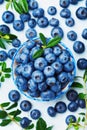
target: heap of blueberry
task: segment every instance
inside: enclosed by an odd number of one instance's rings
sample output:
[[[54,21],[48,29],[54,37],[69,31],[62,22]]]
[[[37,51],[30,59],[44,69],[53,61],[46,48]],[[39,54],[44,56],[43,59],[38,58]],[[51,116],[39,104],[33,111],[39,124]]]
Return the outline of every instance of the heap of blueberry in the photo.
[[[68,50],[61,45],[63,43],[59,44],[57,42],[61,40],[57,37],[51,40],[46,39],[43,34],[41,34],[40,36],[40,40],[39,38],[35,40],[28,40],[17,53],[15,57],[13,65],[16,64],[14,72],[15,82],[18,88],[19,89],[23,92],[27,93],[27,95],[31,97],[36,98],[47,101],[55,99],[69,83],[70,82],[71,82],[73,78],[72,78],[75,73],[74,72],[75,68],[75,64],[73,58]],[[43,41],[48,47],[42,45]],[[41,36],[43,36],[44,38],[44,40],[42,40]],[[52,42],[51,43],[51,44],[48,43]],[[14,70],[14,65],[13,68]],[[53,45],[54,43],[54,47]],[[46,49],[43,49],[44,48]]]

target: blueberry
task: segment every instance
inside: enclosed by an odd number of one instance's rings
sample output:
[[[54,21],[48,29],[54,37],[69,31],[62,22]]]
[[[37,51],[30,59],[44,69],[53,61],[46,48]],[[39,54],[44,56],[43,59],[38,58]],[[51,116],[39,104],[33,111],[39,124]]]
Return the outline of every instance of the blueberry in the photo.
[[[37,84],[31,79],[29,80],[28,81],[28,89],[32,92],[36,91],[38,88]]]
[[[32,71],[32,66],[29,64],[24,64],[22,68],[22,74],[25,78],[29,78],[30,77],[33,70]]]
[[[0,61],[5,61],[6,60],[8,56],[6,52],[2,50],[1,52],[0,50]]]
[[[55,70],[56,73],[58,73],[62,72],[63,68],[63,66],[59,61],[55,61],[52,65],[52,66]]]
[[[67,99],[70,101],[76,101],[78,97],[78,93],[74,90],[73,91],[72,89],[68,91],[66,95]]]
[[[50,106],[49,106],[47,110],[49,116],[54,117],[56,116],[56,112],[54,107]]]
[[[33,55],[41,48],[37,46],[36,46],[32,48],[30,52],[30,60],[34,60]]]
[[[8,53],[8,57],[12,60],[17,50],[14,48],[13,48],[9,50]]]
[[[56,84],[56,80],[55,77],[48,77],[46,80],[47,85],[50,86],[54,86]]]
[[[54,76],[55,72],[55,69],[51,66],[46,66],[44,69],[44,75],[48,77],[53,76]]]
[[[87,8],[87,0],[86,0],[85,4]]]
[[[85,47],[84,43],[80,41],[75,41],[77,42],[74,42],[73,48],[76,53],[80,53],[79,54],[84,52],[85,51]]]
[[[0,3],[1,5],[4,1],[5,0],[0,0]]]
[[[20,40],[16,38],[17,39],[12,40],[12,45],[15,47],[19,47],[21,45],[21,41]]]
[[[52,48],[47,48],[45,49],[44,50],[44,55],[49,55],[47,54],[52,53]]]
[[[65,121],[68,126],[70,123],[75,123],[76,121],[76,117],[73,115],[69,115],[67,116]]]
[[[84,99],[79,99],[78,102],[79,107],[83,109],[84,108],[86,107],[86,104]]]
[[[59,20],[55,18],[51,18],[49,22],[49,26],[50,25],[54,27],[57,27],[59,24]]]
[[[73,71],[75,66],[74,67],[74,62],[73,61],[69,61],[65,64],[64,65],[64,71],[69,72]]]
[[[16,66],[15,71],[16,76],[17,75],[21,75],[22,73],[22,67],[24,67],[20,64]]]
[[[6,23],[12,23],[14,20],[14,14],[10,11],[5,11],[2,15],[2,20]]]
[[[68,62],[70,58],[70,55],[68,51],[67,50],[63,50],[61,54],[62,55],[59,55],[58,59],[60,62],[60,63],[64,64]]]
[[[48,26],[49,22],[48,23],[48,18],[46,17],[42,17],[38,19],[37,22],[37,23],[39,27],[44,28]]]
[[[28,23],[28,25],[30,28],[34,28],[36,25],[36,20],[34,19],[30,19]]]
[[[27,118],[27,117],[23,117],[20,122],[21,127],[23,128],[27,128],[31,122],[32,121]]]
[[[52,53],[50,53],[44,57],[46,58],[46,59],[48,63],[52,63],[56,60],[56,56]]]
[[[53,91],[49,90],[46,91],[41,93],[41,97],[43,101],[49,101],[55,99],[55,93]]]
[[[62,8],[67,8],[69,6],[70,2],[69,0],[60,0],[59,3]]]
[[[38,91],[33,91],[33,92],[29,90],[28,93],[31,97],[35,98],[40,96],[40,91],[36,90]]]
[[[16,55],[16,62],[19,63],[24,63],[22,64],[28,63],[29,59],[29,56],[27,54],[23,53]]]
[[[29,49],[32,49],[35,45],[36,44],[32,39],[31,41],[30,39],[25,42],[26,43],[26,47]]]
[[[26,14],[20,14],[20,19],[24,22],[26,22],[30,20],[31,16],[29,13],[24,13]]]
[[[34,17],[39,18],[43,17],[44,15],[44,9],[42,8],[37,8],[39,9],[35,9],[32,14]]]
[[[69,0],[70,2],[70,4],[76,5],[77,4],[79,0]]]
[[[19,20],[14,20],[13,24],[13,28],[17,31],[22,31],[24,29],[24,25],[23,21]]]
[[[67,34],[68,39],[72,41],[75,41],[77,38],[77,33],[74,31],[69,31]]]
[[[77,103],[72,101],[72,103],[71,101],[68,105],[68,108],[70,112],[75,112],[78,108],[78,104]]]
[[[41,112],[37,109],[33,109],[30,113],[31,118],[35,120],[36,120],[41,116]]]
[[[76,11],[76,15],[77,17],[78,18],[82,20],[87,19],[87,8],[83,7],[79,7]]]
[[[53,53],[57,56],[58,56],[62,53],[62,49],[58,46],[54,46],[56,47],[53,47]]]
[[[62,9],[60,12],[60,16],[64,18],[69,18],[71,15],[71,11],[69,9],[65,8],[66,9]]]
[[[29,8],[32,10],[36,9],[37,7],[38,9],[38,2],[35,0],[30,0],[29,4]]]
[[[17,76],[15,82],[19,89],[23,91],[27,91],[28,87],[28,84],[26,78],[25,78],[21,76]]]
[[[61,83],[57,81],[55,85],[51,86],[51,90],[56,93],[59,93],[61,90]]]
[[[44,82],[40,83],[38,85],[38,90],[42,92],[47,90],[47,86],[48,87],[46,83]]]
[[[66,112],[67,108],[66,104],[64,102],[60,101],[55,104],[55,109],[57,113],[62,113]]]
[[[27,47],[26,45],[25,48],[22,49],[21,53],[23,53],[27,55],[29,55],[30,52],[28,48]]]
[[[81,59],[78,59],[77,63],[77,67],[82,70],[83,70],[87,69],[87,59],[83,58],[79,58]]]
[[[6,25],[2,24],[1,26],[0,24],[0,31],[5,34],[11,33],[10,32],[10,28]]]
[[[68,79],[69,81],[73,81],[74,79],[74,73],[69,72],[68,75]]]
[[[25,111],[25,112],[30,110],[32,106],[30,102],[27,100],[23,100],[22,102],[21,100],[20,106],[21,110]]]
[[[17,102],[20,98],[20,93],[16,90],[11,90],[8,95],[8,96],[10,100],[10,101],[15,102]]]
[[[33,82],[39,83],[43,81],[44,80],[44,76],[42,72],[38,70],[34,71],[32,74],[32,79],[35,81]]]
[[[37,36],[37,33],[35,29],[31,29],[31,28],[27,30],[25,35],[27,35],[25,36],[29,39],[33,38]]]
[[[51,36],[54,37],[58,36],[62,38],[63,38],[64,33],[63,32],[62,28],[58,27],[54,28],[51,30]]]
[[[58,12],[57,11],[56,7],[52,6],[49,6],[47,10],[48,14],[50,15],[54,15]]]
[[[66,18],[65,24],[66,22],[66,25],[70,27],[74,26],[75,22],[73,18],[71,17],[67,19]]]
[[[34,62],[34,67],[37,69],[42,71],[43,70],[46,65],[47,67],[47,62],[44,58],[40,57],[41,58],[37,58]]]
[[[87,40],[87,28],[85,28],[82,33],[82,37]]]
[[[61,72],[58,76],[58,78],[59,82],[64,83],[66,83],[68,80],[68,74],[65,72]]]

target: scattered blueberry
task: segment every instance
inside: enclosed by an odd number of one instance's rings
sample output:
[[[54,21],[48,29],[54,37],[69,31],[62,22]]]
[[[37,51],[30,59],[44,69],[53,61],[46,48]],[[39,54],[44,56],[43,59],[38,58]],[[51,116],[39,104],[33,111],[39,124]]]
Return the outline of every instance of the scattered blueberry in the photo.
[[[25,112],[30,110],[32,106],[30,102],[27,100],[23,100],[22,102],[21,100],[20,106],[21,110],[25,111]]]
[[[49,6],[47,10],[48,14],[50,15],[54,15],[58,12],[57,11],[56,7],[52,6]]]
[[[60,0],[59,3],[62,8],[67,8],[69,6],[70,2],[69,0]]]
[[[31,29],[31,28],[27,30],[25,35],[27,35],[25,36],[29,39],[33,38],[37,36],[37,33],[35,29]]]
[[[20,19],[24,22],[26,22],[30,20],[31,16],[29,13],[24,13],[26,14],[20,14]]]
[[[64,102],[60,101],[61,102],[57,102],[55,105],[55,109],[57,113],[62,113],[66,112],[67,108],[66,104]]]
[[[58,36],[62,38],[63,38],[64,33],[63,32],[62,28],[60,27],[56,27],[52,29],[51,32],[51,36],[54,37]]]
[[[11,90],[8,95],[8,96],[10,100],[10,101],[15,102],[17,102],[20,98],[20,93],[16,90]]]
[[[85,108],[86,106],[85,100],[83,99],[79,99],[78,102],[79,107],[81,108]]]
[[[23,21],[19,20],[14,20],[13,24],[13,28],[17,31],[22,31],[24,29],[24,25]]]
[[[76,101],[78,97],[78,93],[74,90],[73,91],[72,89],[68,91],[66,95],[67,99],[70,101]]]
[[[59,20],[55,18],[51,18],[49,22],[49,26],[50,25],[54,27],[57,27],[59,24]]]
[[[27,128],[32,121],[27,118],[28,117],[23,117],[20,122],[21,127],[23,128]]]
[[[16,38],[17,39],[12,40],[12,45],[15,47],[19,47],[21,45],[21,41],[20,40]]]
[[[2,20],[6,23],[12,23],[14,20],[14,14],[10,11],[5,11],[2,15]]]
[[[75,41],[77,38],[77,33],[74,31],[69,31],[67,34],[68,39],[72,41]]]
[[[48,26],[49,22],[48,23],[48,18],[46,17],[42,17],[38,19],[37,22],[37,23],[39,27],[44,28]]]
[[[44,9],[42,8],[36,8],[38,9],[34,9],[32,15],[37,18],[40,18],[44,16]]]
[[[85,28],[82,33],[82,37],[87,40],[87,28]]]
[[[68,110],[71,112],[75,112],[78,108],[78,104],[75,102],[73,101],[69,103],[68,106]]]
[[[6,25],[2,24],[1,26],[0,24],[0,31],[5,34],[11,33],[10,32],[10,28]]]
[[[83,58],[81,58],[77,60],[77,67],[82,70],[83,70],[87,69],[87,59]]]
[[[0,61],[5,61],[8,57],[7,53],[5,51],[1,50],[0,53]]]
[[[0,0],[0,3],[1,5],[4,1],[5,0]]]
[[[28,25],[30,28],[34,28],[36,25],[36,20],[34,19],[30,19],[28,23]]]
[[[60,12],[60,16],[64,18],[69,18],[71,15],[71,11],[69,9],[65,8],[66,9],[62,9]]]
[[[84,43],[80,41],[75,41],[77,42],[74,42],[73,48],[76,53],[80,53],[79,54],[84,52],[85,51],[85,47]]]
[[[38,8],[38,2],[35,0],[30,0],[29,5],[29,9],[33,10],[37,8]]]
[[[56,116],[56,111],[54,107],[50,106],[49,106],[47,110],[49,116],[54,117]]]
[[[69,0],[70,2],[70,4],[76,5],[77,4],[79,0]]]
[[[13,48],[9,50],[8,53],[8,57],[12,60],[17,50],[14,48]]]
[[[76,11],[76,15],[77,17],[78,18],[82,20],[87,19],[87,8],[83,7],[79,7]]]
[[[36,120],[41,116],[41,112],[37,109],[33,109],[30,113],[31,118],[35,120]]]
[[[69,115],[67,116],[65,121],[68,126],[70,123],[75,123],[76,121],[76,117],[73,115]]]
[[[71,27],[74,26],[75,22],[73,18],[71,17],[69,18],[67,18],[65,22],[67,26]]]

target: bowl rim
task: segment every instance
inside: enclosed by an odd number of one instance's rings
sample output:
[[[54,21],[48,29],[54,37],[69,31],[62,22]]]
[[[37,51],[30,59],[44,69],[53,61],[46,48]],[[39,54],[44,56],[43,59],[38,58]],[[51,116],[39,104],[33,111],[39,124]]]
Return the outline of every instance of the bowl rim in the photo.
[[[12,72],[12,77],[14,84],[19,91],[21,93],[29,99],[35,100],[38,101],[46,102],[55,100],[61,97],[62,97],[62,95],[66,94],[69,89],[74,81],[74,79],[68,83],[66,87],[63,89],[61,89],[63,90],[59,92],[59,93],[54,99],[50,100],[41,100],[43,99],[36,97],[38,98],[32,97],[28,94],[19,89],[17,85],[16,84],[14,76],[14,69],[13,69],[15,58],[18,53],[23,46],[27,45],[26,42],[32,40],[30,41],[39,40],[39,37],[37,37],[32,39],[29,40],[29,39],[26,41],[21,45],[20,46],[17,50],[12,59],[12,62],[11,67],[12,71],[11,74]],[[72,56],[72,60],[74,63],[74,67],[75,67],[73,71],[73,75],[75,78],[76,74],[76,62],[74,57],[70,49],[62,42],[58,43],[65,48],[70,54],[71,58]]]

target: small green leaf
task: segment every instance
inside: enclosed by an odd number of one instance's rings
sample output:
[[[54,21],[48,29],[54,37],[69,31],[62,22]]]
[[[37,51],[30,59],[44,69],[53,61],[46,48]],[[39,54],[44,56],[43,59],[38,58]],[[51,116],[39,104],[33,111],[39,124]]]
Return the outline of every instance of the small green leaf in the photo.
[[[7,117],[7,112],[6,112],[2,110],[0,110],[0,119],[3,119]]]
[[[7,65],[6,66],[6,62],[3,62],[2,65],[2,71],[5,70]]]
[[[12,76],[9,74],[5,74],[5,78],[10,78]]]
[[[61,38],[59,37],[55,37],[55,38],[49,41],[47,45],[47,48],[53,47],[57,45],[61,40]]]
[[[17,36],[13,34],[6,34],[7,37],[8,35],[8,39],[6,40],[13,40],[17,38]]]
[[[87,81],[87,70],[85,70],[84,74],[83,79],[86,84]]]
[[[0,48],[6,49],[6,48],[2,39],[0,39]]]
[[[79,115],[84,115],[85,117],[85,113],[79,113]]]
[[[1,82],[4,82],[5,81],[5,77],[3,75],[1,78]]]
[[[79,93],[78,96],[80,99],[85,99],[86,95],[87,94],[81,93]]]
[[[46,122],[44,122],[46,121],[41,118],[39,118],[36,124],[36,130],[45,130],[47,126]]]
[[[20,122],[22,118],[18,116],[14,117],[14,119],[18,122]]]
[[[39,57],[42,56],[42,55],[44,51],[45,50],[41,49],[37,51],[36,51],[33,56],[34,60],[35,59]]]
[[[34,128],[34,124],[32,124],[28,126],[25,130],[28,130]]]
[[[6,10],[8,10],[11,4],[11,2],[8,2],[6,5]]]
[[[20,14],[22,14],[22,10],[19,4],[14,0],[13,0],[13,4],[14,8],[16,11],[17,12]]]
[[[7,68],[3,70],[3,72],[10,73],[11,72],[11,68]]]
[[[1,103],[1,105],[0,103],[1,107],[6,107],[10,105],[10,102],[4,102],[6,103]]]
[[[83,88],[84,87],[81,83],[77,82],[74,82],[71,87],[78,88]]]
[[[51,127],[46,128],[46,130],[52,130],[53,128],[53,126],[49,126]]]
[[[24,11],[24,13],[28,13],[28,4],[26,0],[19,0],[19,2]]]
[[[13,109],[13,108],[17,107],[18,103],[16,101],[15,103],[11,105],[11,106],[6,109],[7,110]]]
[[[8,126],[6,125],[10,124],[11,120],[9,119],[4,119],[6,120],[2,120],[2,123],[1,121],[0,126]]]
[[[85,117],[83,117],[82,120],[83,123],[85,121]]]
[[[79,116],[77,122],[79,123],[81,120],[81,118]]]
[[[44,46],[45,45],[46,47],[47,43],[46,45],[46,40],[45,36],[41,33],[39,33],[39,36]]]
[[[8,114],[14,116],[14,119],[17,115],[21,114],[21,112],[18,108],[17,110],[11,112]]]

